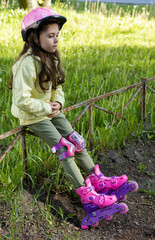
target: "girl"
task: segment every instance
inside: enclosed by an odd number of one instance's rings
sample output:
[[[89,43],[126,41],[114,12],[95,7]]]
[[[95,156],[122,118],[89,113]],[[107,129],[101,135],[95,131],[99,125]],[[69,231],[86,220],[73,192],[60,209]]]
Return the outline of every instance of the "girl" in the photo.
[[[109,196],[97,193],[104,188],[110,188],[117,189],[127,180],[126,176],[107,178],[102,175],[97,164],[96,167],[85,149],[85,142],[82,136],[75,132],[70,124],[61,112],[61,110],[64,104],[64,94],[62,90],[62,84],[65,80],[65,74],[61,67],[59,54],[57,49],[59,32],[65,22],[67,21],[65,17],[56,12],[51,9],[45,8],[37,8],[28,13],[22,21],[21,30],[22,37],[25,42],[24,46],[12,69],[12,75],[10,85],[13,91],[13,95],[12,114],[20,120],[20,124],[28,127],[45,141],[51,148],[53,153],[57,153],[65,172],[76,189],[77,194],[81,197],[82,203],[91,203],[96,205],[100,208],[103,208],[116,202],[118,198],[114,195]],[[79,165],[87,174],[89,176],[85,181],[77,165],[74,160],[75,156]]]

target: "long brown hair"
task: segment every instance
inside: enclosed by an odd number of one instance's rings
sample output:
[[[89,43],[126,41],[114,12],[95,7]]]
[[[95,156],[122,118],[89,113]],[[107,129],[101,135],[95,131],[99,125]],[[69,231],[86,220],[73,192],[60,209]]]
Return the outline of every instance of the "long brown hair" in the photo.
[[[29,35],[28,40],[24,45],[22,50],[18,57],[15,61],[15,63],[31,48],[32,52],[30,55],[39,57],[41,61],[42,67],[41,71],[38,75],[39,83],[40,86],[43,91],[48,90],[44,85],[44,82],[52,82],[52,89],[56,89],[58,85],[64,83],[65,81],[65,74],[60,64],[60,59],[58,50],[57,50],[53,53],[46,52],[41,46],[39,40],[39,32],[46,26],[50,24],[55,23],[50,21],[48,22],[47,22],[37,30],[33,30],[29,32]],[[13,83],[13,74],[11,74],[11,78],[9,84],[10,89],[12,89]]]

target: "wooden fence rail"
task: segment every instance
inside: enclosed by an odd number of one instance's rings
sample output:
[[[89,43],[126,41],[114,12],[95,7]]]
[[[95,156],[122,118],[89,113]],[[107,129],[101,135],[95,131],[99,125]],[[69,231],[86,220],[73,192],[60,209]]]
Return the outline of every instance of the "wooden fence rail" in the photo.
[[[141,82],[125,87],[121,88],[121,89],[110,92],[87,100],[77,104],[73,105],[62,110],[63,113],[65,113],[76,109],[80,107],[85,106],[85,107],[80,113],[73,123],[72,122],[72,126],[76,126],[75,125],[88,109],[89,111],[89,124],[90,144],[90,149],[92,149],[93,145],[93,140],[92,142],[93,137],[92,108],[94,107],[98,109],[114,116],[115,117],[113,123],[113,125],[116,121],[116,120],[122,117],[123,112],[135,97],[138,93],[140,90],[140,112],[141,120],[145,121],[146,115],[146,90],[148,89],[153,93],[155,93],[155,92],[152,88],[147,85],[148,82],[155,80],[155,77],[147,79],[148,78],[141,78]],[[122,92],[127,91],[134,88],[138,88],[135,92],[123,107],[121,111],[117,114],[93,103],[95,102],[102,99],[115,95]],[[26,129],[26,127],[20,126],[16,128],[2,134],[0,134],[0,140],[1,140],[13,135],[13,134],[17,134],[17,136],[13,139],[11,143],[5,150],[0,157],[0,162],[3,160],[6,155],[12,148],[21,136],[22,138],[22,142],[23,156],[24,166],[26,166],[26,160],[27,156],[26,149],[26,143],[25,138],[26,134],[28,134],[36,136],[33,132]],[[111,124],[110,127],[112,126]]]

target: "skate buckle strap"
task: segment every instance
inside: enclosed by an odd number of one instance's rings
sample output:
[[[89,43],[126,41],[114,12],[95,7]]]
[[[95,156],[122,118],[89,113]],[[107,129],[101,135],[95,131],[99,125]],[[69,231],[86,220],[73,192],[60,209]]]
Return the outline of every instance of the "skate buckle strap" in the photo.
[[[82,194],[86,194],[90,192],[95,189],[94,186],[90,186],[92,187],[88,187],[82,190]]]
[[[62,153],[58,155],[58,159],[61,161],[66,158],[68,157],[68,156],[67,152],[63,152],[65,153]]]
[[[101,172],[99,175],[96,176],[99,178],[100,178],[104,176]]]
[[[54,145],[51,149],[53,153],[57,153],[55,152],[62,148],[62,144],[61,143],[57,143],[59,144]]]
[[[104,202],[104,194],[103,194],[99,196],[99,204],[101,204],[101,206]]]
[[[111,179],[111,183],[114,184],[117,182],[116,177],[114,175]]]

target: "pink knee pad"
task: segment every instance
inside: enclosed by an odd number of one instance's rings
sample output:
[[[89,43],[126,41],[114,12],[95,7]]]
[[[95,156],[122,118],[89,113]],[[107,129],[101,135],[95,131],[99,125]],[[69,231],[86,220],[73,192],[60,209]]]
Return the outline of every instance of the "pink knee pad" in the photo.
[[[66,158],[70,156],[74,156],[75,148],[75,147],[72,143],[68,141],[64,138],[62,137],[59,143],[55,145],[51,148],[52,152],[55,153],[60,149],[65,146],[67,147],[67,151],[62,153],[58,155],[59,160],[61,161]]]
[[[84,138],[75,131],[72,132],[72,133],[68,135],[67,140],[72,143],[74,144],[75,148],[75,153],[81,152],[86,146],[86,144]]]

